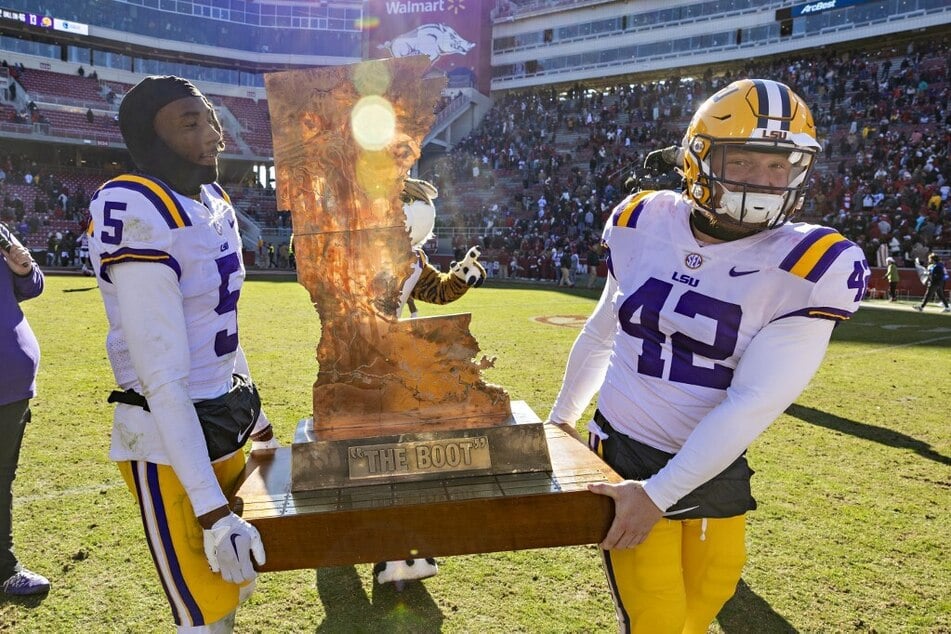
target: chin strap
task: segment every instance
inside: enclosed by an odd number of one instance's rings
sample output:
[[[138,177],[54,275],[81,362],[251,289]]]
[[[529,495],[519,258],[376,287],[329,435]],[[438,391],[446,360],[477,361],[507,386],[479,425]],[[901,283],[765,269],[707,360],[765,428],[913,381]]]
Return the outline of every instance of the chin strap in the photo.
[[[731,241],[750,236],[765,230],[765,228],[745,227],[733,222],[727,217],[717,216],[710,212],[694,207],[691,213],[690,220],[692,227],[704,234],[716,239],[724,241]]]

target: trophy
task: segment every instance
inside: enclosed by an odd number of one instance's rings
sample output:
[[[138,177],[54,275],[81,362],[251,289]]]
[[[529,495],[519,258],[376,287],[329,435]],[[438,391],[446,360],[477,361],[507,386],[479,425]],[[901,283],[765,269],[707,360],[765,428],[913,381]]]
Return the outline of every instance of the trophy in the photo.
[[[355,65],[270,73],[265,78],[271,115],[279,209],[291,209],[298,280],[308,291],[321,323],[311,416],[299,422],[292,447],[252,454],[232,504],[260,531],[269,556],[263,570],[281,570],[600,542],[614,517],[612,500],[587,492],[587,483],[620,479],[603,461],[559,429],[544,425],[523,401],[512,402],[503,388],[485,383],[480,373],[494,362],[484,357],[475,362],[480,347],[469,330],[470,314],[399,320],[399,291],[415,265],[400,200],[404,180],[420,155],[420,143],[435,119],[433,109],[446,79],[425,76],[430,64],[425,56],[363,62]]]

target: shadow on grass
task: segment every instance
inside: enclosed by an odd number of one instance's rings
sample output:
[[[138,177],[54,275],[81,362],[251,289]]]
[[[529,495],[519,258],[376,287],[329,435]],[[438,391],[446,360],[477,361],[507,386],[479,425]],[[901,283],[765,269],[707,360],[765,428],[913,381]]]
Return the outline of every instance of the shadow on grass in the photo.
[[[16,596],[0,593],[0,606],[7,604],[16,604],[28,609],[40,607],[50,594],[44,593],[32,595]],[[5,631],[3,623],[0,623],[0,631]]]
[[[92,287],[75,288],[71,288],[63,289],[62,292],[65,293],[86,292],[89,291],[97,290],[99,286],[90,286]]]
[[[951,459],[933,450],[929,444],[893,430],[850,420],[825,412],[793,403],[786,411],[786,413],[805,422],[823,427],[892,447],[911,449],[924,458],[946,465],[951,465]]]
[[[717,617],[721,629],[727,634],[785,634],[798,632],[786,619],[776,612],[772,608],[765,600],[758,595],[741,579],[734,595],[723,607]]]
[[[437,632],[441,630],[443,615],[423,584],[418,582],[408,582],[401,593],[390,584],[381,585],[374,583],[372,597],[368,597],[354,566],[331,567],[316,570],[316,581],[317,591],[327,616],[315,631],[321,634],[363,632],[399,632],[414,633]]]

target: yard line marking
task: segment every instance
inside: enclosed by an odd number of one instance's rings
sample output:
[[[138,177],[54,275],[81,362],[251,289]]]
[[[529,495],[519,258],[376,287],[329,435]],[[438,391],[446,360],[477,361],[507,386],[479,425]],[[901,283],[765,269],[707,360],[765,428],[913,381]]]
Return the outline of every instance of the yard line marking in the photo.
[[[841,354],[836,356],[840,358],[877,353],[886,350],[927,344],[945,340],[951,339],[951,336],[944,336],[935,338],[900,344],[891,345],[867,350]]]
[[[109,484],[102,484],[71,488],[56,492],[26,496],[14,496],[13,501],[14,505],[31,503],[41,501],[55,500],[80,495],[85,495],[91,493],[98,493],[117,488],[125,487],[124,483],[113,483]]]

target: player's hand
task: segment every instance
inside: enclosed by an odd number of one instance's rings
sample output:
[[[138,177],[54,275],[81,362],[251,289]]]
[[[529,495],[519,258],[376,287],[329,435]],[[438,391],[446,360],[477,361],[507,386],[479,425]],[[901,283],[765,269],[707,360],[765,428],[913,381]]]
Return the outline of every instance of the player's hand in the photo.
[[[34,261],[29,250],[21,244],[8,228],[2,223],[0,223],[0,250],[8,266],[16,275],[23,276],[27,275],[32,269]]]
[[[631,548],[643,542],[652,528],[664,514],[653,502],[646,493],[640,482],[626,480],[618,484],[600,483],[588,484],[588,491],[610,497],[615,501],[615,516],[607,535],[599,545],[604,550],[615,550]]]
[[[25,247],[14,243],[10,248],[3,253],[4,258],[8,266],[13,273],[19,276],[26,276],[31,272],[34,262],[29,250]]]
[[[206,557],[213,572],[219,572],[224,580],[236,584],[242,584],[255,578],[257,574],[253,567],[252,556],[257,565],[263,565],[266,561],[264,546],[258,531],[250,524],[232,512],[213,523],[210,529],[203,530],[204,546]]]
[[[645,159],[644,166],[645,169],[655,174],[660,174],[668,172],[673,168],[679,166],[682,161],[682,155],[680,146],[673,145],[649,153]]]
[[[463,260],[459,262],[454,261],[450,263],[450,272],[471,287],[480,287],[483,283],[486,277],[486,271],[478,261],[478,259],[481,254],[479,247],[473,246],[469,250]]]

